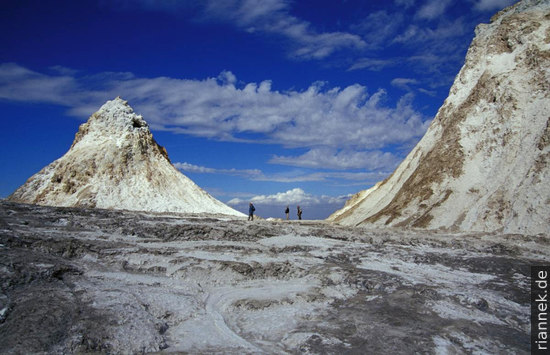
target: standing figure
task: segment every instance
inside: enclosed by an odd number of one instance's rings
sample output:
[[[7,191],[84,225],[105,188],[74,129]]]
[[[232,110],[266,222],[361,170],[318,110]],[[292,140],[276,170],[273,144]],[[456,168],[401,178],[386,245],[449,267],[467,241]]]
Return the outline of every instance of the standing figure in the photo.
[[[252,222],[254,218],[254,214],[255,208],[251,201],[249,204],[249,213],[248,220],[251,221],[252,219]]]
[[[302,218],[302,210],[299,205],[298,207],[297,205],[297,215],[299,220],[303,219]]]
[[[286,220],[289,220],[289,207],[287,204],[285,211],[286,216]]]

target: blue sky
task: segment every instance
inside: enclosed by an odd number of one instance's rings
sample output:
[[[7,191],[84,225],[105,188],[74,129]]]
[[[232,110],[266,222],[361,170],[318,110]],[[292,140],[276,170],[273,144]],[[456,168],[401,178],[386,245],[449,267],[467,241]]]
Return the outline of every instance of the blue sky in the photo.
[[[7,197],[29,177],[67,151],[79,126],[106,101],[121,95],[148,122],[158,143],[166,147],[174,165],[208,192],[242,212],[252,199],[260,216],[279,218],[288,203],[294,212],[296,204],[303,206],[305,219],[324,218],[341,206],[349,196],[387,177],[423,135],[446,96],[460,68],[477,24],[489,22],[492,15],[515,1],[511,0],[404,0],[364,1],[216,0],[194,1],[116,0],[42,1],[23,0],[3,2],[0,8],[0,108],[1,116],[0,197]]]

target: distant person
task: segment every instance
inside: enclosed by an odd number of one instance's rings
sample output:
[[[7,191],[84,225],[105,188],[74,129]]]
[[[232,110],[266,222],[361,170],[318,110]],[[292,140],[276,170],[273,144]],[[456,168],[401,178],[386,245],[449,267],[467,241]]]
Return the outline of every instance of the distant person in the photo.
[[[299,205],[298,207],[297,205],[297,215],[299,220],[302,220],[302,210]]]
[[[254,218],[254,214],[255,208],[251,201],[249,204],[249,215],[248,220],[251,221],[252,219],[252,222]]]
[[[286,216],[286,220],[289,220],[289,207],[287,204],[285,211]]]

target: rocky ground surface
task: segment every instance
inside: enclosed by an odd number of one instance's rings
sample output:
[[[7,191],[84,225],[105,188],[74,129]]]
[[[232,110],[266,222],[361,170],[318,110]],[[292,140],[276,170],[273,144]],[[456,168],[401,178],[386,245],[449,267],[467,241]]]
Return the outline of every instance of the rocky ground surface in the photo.
[[[550,259],[550,237],[542,235],[454,234],[439,232],[359,229],[335,226],[322,222],[248,221],[217,216],[153,214],[92,209],[38,207],[1,201],[0,209],[0,353],[149,353],[153,352],[230,353],[470,353],[474,352],[528,354],[530,347],[530,265],[541,264]]]

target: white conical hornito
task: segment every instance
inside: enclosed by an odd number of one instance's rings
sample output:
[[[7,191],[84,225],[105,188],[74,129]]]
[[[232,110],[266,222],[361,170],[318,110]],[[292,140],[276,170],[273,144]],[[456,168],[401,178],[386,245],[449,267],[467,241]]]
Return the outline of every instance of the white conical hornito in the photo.
[[[12,201],[55,206],[76,206],[161,212],[204,213],[216,213],[240,216],[245,216],[212,197],[179,171],[170,163],[166,150],[155,142],[146,122],[122,99],[118,98],[107,102],[81,126],[70,149],[64,156],[53,162],[34,175],[8,198]]]
[[[359,193],[342,209],[330,216],[328,220],[347,225],[364,225],[409,227],[471,231],[492,231],[529,234],[550,233],[550,1],[524,0],[494,16],[491,23],[478,26],[463,67],[455,80],[449,95],[423,138],[389,178],[368,190]]]

